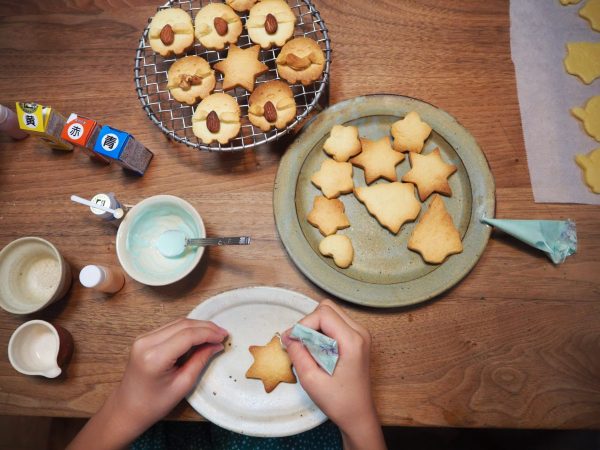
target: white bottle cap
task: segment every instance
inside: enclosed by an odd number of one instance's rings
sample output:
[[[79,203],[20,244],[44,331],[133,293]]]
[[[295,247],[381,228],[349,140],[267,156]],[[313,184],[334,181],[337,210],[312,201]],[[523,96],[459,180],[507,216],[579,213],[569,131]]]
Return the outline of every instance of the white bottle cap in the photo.
[[[104,271],[99,267],[95,265],[88,265],[83,268],[80,273],[79,278],[82,285],[88,288],[93,288],[97,286],[102,283],[106,279],[106,275]]]

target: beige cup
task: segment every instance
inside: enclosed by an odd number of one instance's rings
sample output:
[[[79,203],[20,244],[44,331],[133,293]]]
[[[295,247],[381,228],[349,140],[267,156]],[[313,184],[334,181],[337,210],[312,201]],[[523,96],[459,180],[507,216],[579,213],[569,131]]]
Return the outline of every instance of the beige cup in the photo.
[[[39,375],[54,379],[62,373],[62,367],[67,364],[73,351],[73,339],[69,332],[63,328],[42,320],[31,320],[19,326],[11,336],[8,347],[8,354],[11,365],[19,372],[28,375]]]
[[[0,251],[0,306],[7,311],[16,314],[28,314],[42,309],[65,295],[70,287],[72,280],[71,269],[54,245],[43,239],[36,237],[25,237],[13,241]]]

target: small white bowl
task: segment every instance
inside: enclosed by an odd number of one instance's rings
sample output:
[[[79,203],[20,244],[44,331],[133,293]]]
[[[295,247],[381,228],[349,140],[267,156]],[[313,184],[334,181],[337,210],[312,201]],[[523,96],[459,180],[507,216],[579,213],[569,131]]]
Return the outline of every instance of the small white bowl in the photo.
[[[178,281],[185,277],[196,267],[204,253],[204,247],[189,247],[179,258],[165,258],[156,247],[156,243],[159,237],[163,232],[174,229],[180,229],[190,238],[206,236],[204,225],[201,217],[195,209],[187,202],[177,197],[169,195],[157,195],[146,199],[135,205],[126,215],[119,227],[116,239],[116,247],[117,255],[121,265],[130,277],[145,285],[158,286],[167,285]]]
[[[36,237],[24,237],[10,243],[0,251],[0,306],[7,311],[16,314],[29,314],[40,310],[64,296],[70,287],[72,280],[71,269],[56,247],[46,240]]]

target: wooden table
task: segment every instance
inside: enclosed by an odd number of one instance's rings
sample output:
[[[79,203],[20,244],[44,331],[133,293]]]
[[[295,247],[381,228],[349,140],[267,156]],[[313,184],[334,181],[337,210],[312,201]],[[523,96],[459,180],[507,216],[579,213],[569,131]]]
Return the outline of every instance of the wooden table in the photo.
[[[497,217],[575,219],[580,251],[560,266],[510,238],[494,233],[481,260],[463,282],[433,301],[414,308],[383,311],[361,308],[342,302],[349,314],[369,328],[373,334],[372,377],[377,405],[384,425],[489,427],[580,428],[600,427],[600,208],[591,206],[535,204],[532,199],[509,42],[508,1],[409,1],[315,0],[332,35],[331,102],[335,103],[355,96],[380,92],[401,94],[426,100],[452,113],[475,137],[487,156],[497,185]],[[230,155],[201,153],[171,142],[145,117],[133,88],[133,58],[140,34],[157,5],[142,0],[82,1],[0,1],[0,56],[3,68],[0,83],[0,103],[13,107],[15,101],[37,101],[66,113],[77,112],[130,132],[157,155],[144,178],[126,175],[119,167],[93,165],[82,152],[52,153],[33,137],[19,143],[0,136],[0,246],[22,236],[41,236],[55,243],[76,271],[88,263],[116,264],[115,229],[94,219],[68,200],[71,193],[87,196],[103,191],[115,191],[121,200],[133,203],[154,194],[173,194],[188,200],[203,216],[209,235],[250,234],[255,242],[248,248],[211,248],[194,274],[175,286],[151,289],[129,279],[124,290],[112,298],[84,289],[76,282],[65,300],[31,317],[54,321],[72,331],[77,347],[66,378],[51,380],[21,376],[10,367],[5,350],[11,332],[26,319],[0,311],[0,414],[90,417],[121,378],[131,342],[138,335],[185,314],[203,300],[224,290],[253,285],[273,285],[293,289],[320,300],[328,296],[305,278],[292,263],[277,236],[272,211],[273,182],[284,144]],[[184,402],[172,415],[178,418],[199,418]]]

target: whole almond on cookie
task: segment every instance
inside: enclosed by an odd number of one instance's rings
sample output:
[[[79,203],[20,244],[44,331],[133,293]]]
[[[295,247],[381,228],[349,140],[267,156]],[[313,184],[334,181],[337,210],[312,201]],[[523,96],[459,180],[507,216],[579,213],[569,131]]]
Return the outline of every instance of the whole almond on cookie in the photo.
[[[273,14],[269,13],[266,17],[265,24],[265,29],[268,34],[275,34],[277,31],[278,27],[278,23],[276,18]]]
[[[167,46],[173,44],[175,35],[172,26],[168,24],[162,28],[162,29],[160,33],[160,40],[161,40],[163,44]]]
[[[216,31],[220,36],[224,36],[227,34],[228,30],[228,23],[223,18],[219,17],[215,17],[214,22],[214,26]]]
[[[208,122],[206,123],[208,130],[212,133],[218,133],[220,129],[220,121],[218,116],[216,112],[215,111],[211,111],[208,115],[206,121]]]
[[[264,117],[268,122],[272,123],[276,121],[277,119],[277,111],[275,107],[271,101],[267,101],[264,105]]]

